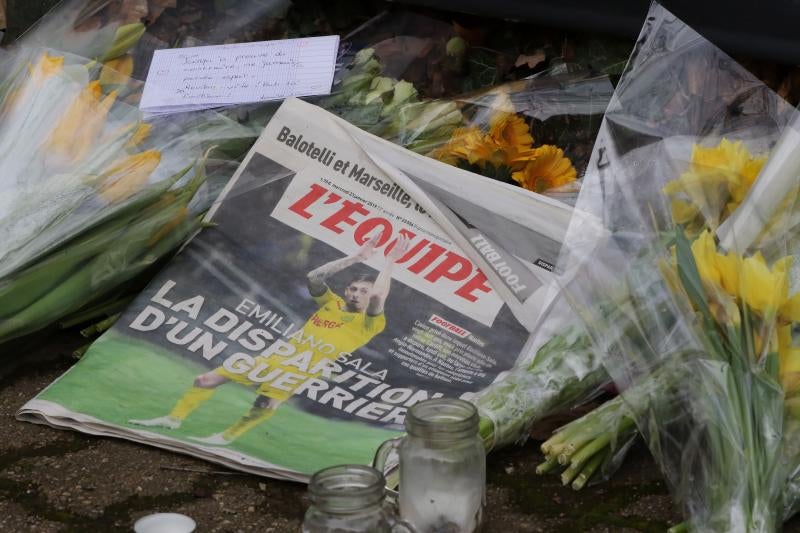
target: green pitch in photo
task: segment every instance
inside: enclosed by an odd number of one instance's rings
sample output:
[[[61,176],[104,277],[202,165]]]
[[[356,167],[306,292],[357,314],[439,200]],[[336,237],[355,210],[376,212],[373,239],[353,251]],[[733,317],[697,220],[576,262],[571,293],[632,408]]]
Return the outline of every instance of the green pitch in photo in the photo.
[[[192,438],[219,432],[247,412],[256,397],[255,390],[232,382],[219,387],[212,398],[201,406],[177,429],[151,427],[145,428],[129,423],[129,419],[146,419],[160,416],[172,406],[204,368],[157,346],[112,331],[96,342],[78,365],[43,392],[38,399],[57,403],[69,410],[96,418],[109,424],[130,429],[160,434],[196,445]],[[307,475],[327,466],[348,463],[369,463],[378,445],[385,440],[396,437],[399,433],[372,427],[355,421],[331,420],[303,412],[288,402],[281,405],[273,417],[224,448]]]

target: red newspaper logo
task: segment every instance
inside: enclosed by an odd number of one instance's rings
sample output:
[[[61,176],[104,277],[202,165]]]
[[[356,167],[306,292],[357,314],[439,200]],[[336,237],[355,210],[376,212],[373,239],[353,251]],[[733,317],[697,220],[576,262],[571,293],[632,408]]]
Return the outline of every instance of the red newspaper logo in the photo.
[[[379,231],[381,236],[377,244],[378,248],[384,247],[383,254],[388,253],[395,244],[397,234],[404,234],[411,242],[411,247],[405,255],[398,259],[397,264],[428,282],[434,284],[441,280],[455,282],[459,286],[452,291],[454,295],[468,302],[476,302],[482,293],[489,293],[493,290],[487,283],[487,278],[470,260],[454,250],[449,250],[416,233],[407,227],[398,229],[389,219],[379,215],[377,209],[373,209],[361,202],[349,200],[319,184],[312,184],[307,193],[288,207],[289,212],[309,221],[313,221],[326,231],[336,234],[349,234],[356,245],[362,245],[374,231]],[[335,210],[332,214],[327,210],[319,209],[325,206],[334,206]]]

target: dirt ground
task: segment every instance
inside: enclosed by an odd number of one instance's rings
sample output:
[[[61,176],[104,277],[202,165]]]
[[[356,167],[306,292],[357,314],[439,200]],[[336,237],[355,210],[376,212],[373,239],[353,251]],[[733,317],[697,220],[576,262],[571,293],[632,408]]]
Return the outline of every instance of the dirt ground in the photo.
[[[26,354],[26,362],[0,380],[0,411],[5,421],[0,427],[0,531],[54,532],[59,531],[108,531],[129,530],[136,519],[152,512],[180,512],[195,518],[201,532],[297,532],[305,507],[305,486],[245,475],[194,459],[132,443],[61,431],[14,420],[16,410],[61,374],[75,361],[69,353],[83,341],[75,334],[64,334],[46,346]],[[487,528],[488,532],[664,531],[666,525],[677,518],[660,475],[640,449],[621,474],[611,483],[577,493],[561,487],[556,477],[538,477],[533,471],[542,458],[534,441],[524,446],[499,452],[489,458]]]
[[[135,519],[154,512],[181,512],[196,519],[199,532],[297,532],[305,509],[305,486],[237,473],[205,462],[137,444],[52,429],[14,420],[16,410],[75,363],[70,353],[85,340],[74,333],[64,333],[45,346],[24,354],[25,359],[0,378],[0,414],[5,419],[0,426],[0,532],[79,532],[130,531]],[[529,441],[526,445],[493,453],[488,460],[488,503],[485,532],[662,532],[679,518],[659,472],[642,447],[636,449],[623,468],[612,481],[576,492],[561,486],[556,476],[537,476],[534,471],[541,458],[536,441]],[[785,530],[800,532],[800,521],[795,521]]]

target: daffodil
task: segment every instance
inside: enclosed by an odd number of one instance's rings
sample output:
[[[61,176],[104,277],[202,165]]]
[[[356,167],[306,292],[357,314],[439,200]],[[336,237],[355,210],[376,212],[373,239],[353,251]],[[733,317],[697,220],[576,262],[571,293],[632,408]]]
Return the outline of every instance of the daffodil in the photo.
[[[523,187],[534,192],[542,192],[549,189],[565,185],[575,180],[577,175],[576,170],[569,159],[564,155],[563,150],[551,145],[544,145],[534,150],[533,156],[521,170],[512,173],[512,178]]]
[[[789,287],[788,270],[791,264],[792,257],[785,257],[775,262],[771,268],[767,266],[766,262],[760,252],[742,260],[742,267],[739,280],[739,296],[749,307],[763,315],[776,314],[788,299],[788,291]]]
[[[61,162],[71,163],[82,160],[94,147],[100,133],[105,126],[108,113],[118,94],[114,91],[104,97],[100,83],[95,81],[89,83],[74,100],[61,117],[51,135],[48,145],[51,156]]]
[[[17,86],[8,91],[4,98],[0,100],[0,111],[4,114],[12,110],[17,107],[24,109],[29,104],[29,100],[36,94],[41,92],[42,86],[49,80],[58,74],[63,71],[64,61],[64,56],[51,56],[46,52],[39,57],[35,64],[28,64],[28,71],[29,75],[26,83],[20,86]]]
[[[792,329],[792,325],[786,325],[778,328],[777,336],[778,338],[778,350],[780,365],[779,376],[784,389],[787,395],[800,389],[800,347],[795,347],[793,342]]]
[[[789,270],[793,259],[790,255],[777,260],[769,267],[760,252],[745,258],[738,256],[732,252],[725,254],[719,254],[711,231],[705,230],[693,242],[691,247],[698,273],[706,289],[707,294],[711,300],[721,300],[723,293],[736,299],[761,316],[776,316],[783,322],[800,321],[800,293],[789,297]]]
[[[161,155],[158,150],[149,150],[123,158],[111,165],[100,177],[101,185],[99,189],[100,196],[110,203],[124,201],[142,188],[150,176],[160,163]]]
[[[149,136],[151,132],[152,128],[152,124],[141,122],[136,128],[125,146],[129,148],[135,147],[143,143]]]
[[[49,78],[60,73],[63,69],[64,63],[64,56],[51,56],[45,51],[35,65],[29,66],[29,70],[31,82],[37,85],[39,85]]]
[[[124,85],[128,82],[133,71],[134,64],[133,57],[129,54],[105,62],[99,77],[99,82],[103,85]]]
[[[717,249],[712,234],[708,231],[704,231],[692,242],[691,247],[698,273],[701,279],[705,284],[717,287],[721,286],[720,273],[717,264]]]
[[[666,184],[662,191],[671,198],[671,212],[674,223],[689,226],[690,230],[702,227],[717,228],[723,219],[730,215],[742,201],[753,184],[766,161],[766,157],[755,157],[747,149],[741,141],[733,142],[724,138],[718,145],[712,147],[694,146],[688,170],[677,179]]]

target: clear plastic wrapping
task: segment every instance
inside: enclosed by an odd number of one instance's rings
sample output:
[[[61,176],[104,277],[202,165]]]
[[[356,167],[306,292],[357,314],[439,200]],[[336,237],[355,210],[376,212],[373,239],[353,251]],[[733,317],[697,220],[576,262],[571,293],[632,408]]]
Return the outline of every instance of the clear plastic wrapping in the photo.
[[[604,239],[587,230],[586,217],[573,221],[558,266],[574,275],[561,279],[571,301],[593,338],[596,349],[606,354],[603,364],[620,389],[629,412],[668,479],[693,531],[774,531],[781,522],[780,502],[788,473],[784,441],[791,438],[791,409],[785,409],[796,388],[792,327],[796,322],[793,211],[797,188],[792,185],[800,168],[789,154],[795,135],[793,109],[735,62],[659,5],[654,3],[604,119],[576,207],[605,229]]]
[[[378,17],[343,37],[336,82],[330,96],[312,99],[355,125],[405,147],[462,168],[568,202],[574,202],[600,120],[614,89],[607,77],[564,68],[489,88],[494,79],[468,83],[464,78],[464,42],[449,25],[423,16],[410,14],[394,17]],[[268,22],[286,19],[286,2],[241,1],[235,10],[226,10],[224,19],[212,28],[192,27],[169,41],[158,38],[166,19],[146,27],[136,20],[126,18],[117,4],[67,0],[58,6],[21,39],[24,45],[42,44],[106,62],[90,69],[106,94],[116,89],[126,95],[115,99],[111,115],[121,126],[136,119],[137,78],[145,77],[152,52],[158,48],[222,43],[230,39],[265,39],[291,35]],[[525,362],[496,381],[478,400],[484,416],[484,435],[491,447],[524,440],[537,419],[590,398],[609,380],[585,333],[577,325],[565,330],[564,324],[574,321],[565,302],[561,302],[537,335],[538,350]],[[225,108],[216,113],[192,113],[155,118],[149,143],[157,147],[161,139],[185,139],[171,144],[149,182],[160,183],[181,169],[176,154],[196,156],[201,143],[219,145],[211,156],[223,161],[234,159],[251,145],[250,132],[260,130],[277,107],[277,102]],[[70,222],[39,237],[42,260],[61,242],[69,244],[84,226],[99,225],[97,210],[71,211],[60,197],[51,213],[70,212]],[[106,303],[94,301],[72,316],[61,318],[67,325],[86,318],[86,309],[109,309]],[[21,335],[23,321],[11,319],[20,309],[7,312],[6,325]],[[72,203],[84,205],[94,192],[89,187],[76,192]],[[30,256],[16,267],[37,264],[36,248],[25,245]],[[51,201],[51,195],[43,190],[29,201]],[[28,209],[25,217],[48,217]],[[217,173],[224,184],[229,168]],[[430,58],[420,51],[436,49]],[[18,242],[26,242],[26,235],[17,234]],[[237,122],[245,127],[237,132]],[[459,95],[465,89],[476,89]]]
[[[142,84],[86,59],[49,49],[20,47],[9,53],[2,67],[6,74],[0,92],[0,166],[4,169],[0,182],[0,343],[29,334],[96,303],[157,264],[200,226],[200,217],[208,207],[220,185],[215,177],[205,186],[209,175],[229,172],[215,147],[255,135],[251,130],[213,112],[190,113],[176,118],[144,120],[134,103]]]
[[[533,425],[544,417],[579,405],[598,393],[610,381],[589,337],[580,324],[576,324],[566,301],[561,298],[537,329],[534,343],[530,348],[528,357],[517,363],[513,369],[501,376],[474,399],[484,421],[482,431],[487,447],[491,449],[526,441]]]

